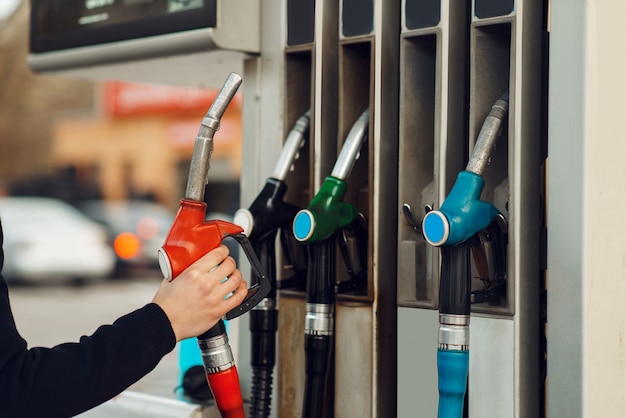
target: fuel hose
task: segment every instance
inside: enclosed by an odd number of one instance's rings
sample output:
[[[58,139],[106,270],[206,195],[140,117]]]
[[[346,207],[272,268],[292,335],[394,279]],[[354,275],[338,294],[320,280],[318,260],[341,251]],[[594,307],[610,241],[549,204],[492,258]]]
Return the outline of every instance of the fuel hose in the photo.
[[[439,325],[437,362],[439,395],[438,418],[462,418],[464,413],[469,367],[469,332],[471,297],[471,254],[472,242],[480,231],[487,227],[500,213],[492,204],[479,200],[485,184],[482,176],[490,157],[491,152],[501,132],[503,123],[507,116],[509,96],[507,92],[494,103],[480,130],[474,149],[465,170],[460,172],[452,189],[439,210],[434,210],[426,214],[422,223],[422,230],[427,243],[441,248],[441,268],[439,298]]]

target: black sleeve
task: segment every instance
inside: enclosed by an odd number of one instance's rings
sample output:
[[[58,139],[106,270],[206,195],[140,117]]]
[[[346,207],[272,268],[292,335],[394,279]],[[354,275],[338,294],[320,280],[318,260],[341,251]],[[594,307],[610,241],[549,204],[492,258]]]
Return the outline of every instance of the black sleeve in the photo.
[[[99,327],[93,335],[81,337],[79,343],[68,343],[49,348],[27,348],[26,341],[18,334],[10,306],[6,281],[0,275],[0,417],[6,418],[51,417],[70,417],[96,406],[114,397],[156,367],[162,357],[175,347],[175,336],[168,318],[158,305],[151,303],[116,320],[113,324]],[[3,263],[4,254],[0,248],[0,269]],[[0,223],[0,247],[2,244],[2,232]]]

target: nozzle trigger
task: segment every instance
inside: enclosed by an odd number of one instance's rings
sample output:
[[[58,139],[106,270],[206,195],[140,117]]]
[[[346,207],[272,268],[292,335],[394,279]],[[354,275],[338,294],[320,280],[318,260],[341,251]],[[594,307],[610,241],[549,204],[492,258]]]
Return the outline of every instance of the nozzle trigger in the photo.
[[[262,265],[255,253],[249,240],[246,235],[242,234],[229,235],[240,245],[250,263],[252,270],[258,281],[248,288],[248,294],[241,304],[227,313],[224,317],[228,320],[233,319],[249,311],[261,302],[268,294],[271,290],[271,281],[263,271]]]

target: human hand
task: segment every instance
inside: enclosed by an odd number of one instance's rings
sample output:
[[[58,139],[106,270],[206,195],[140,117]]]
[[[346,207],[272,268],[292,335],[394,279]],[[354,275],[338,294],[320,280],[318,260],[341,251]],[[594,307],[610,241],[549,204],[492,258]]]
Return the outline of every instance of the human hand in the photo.
[[[176,341],[200,335],[214,326],[226,313],[242,303],[248,292],[246,283],[237,267],[234,259],[230,257],[228,248],[222,244],[197,260],[172,281],[163,280],[152,301],[161,307],[170,321],[176,337]],[[233,292],[232,296],[225,298]]]

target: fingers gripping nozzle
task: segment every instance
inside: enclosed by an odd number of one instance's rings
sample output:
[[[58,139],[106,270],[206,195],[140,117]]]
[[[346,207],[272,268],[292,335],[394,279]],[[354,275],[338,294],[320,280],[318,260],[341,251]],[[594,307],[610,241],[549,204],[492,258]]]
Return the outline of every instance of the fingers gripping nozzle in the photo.
[[[260,262],[255,254],[249,241],[239,226],[225,221],[217,220],[205,221],[206,203],[182,199],[180,207],[169,234],[164,244],[159,250],[158,254],[160,268],[165,278],[170,281],[174,279],[194,262],[208,252],[218,247],[225,238],[230,237],[236,240],[243,250],[250,263],[253,272],[257,281],[248,289],[248,294],[242,304],[227,313],[225,319],[232,319],[248,311],[258,304],[271,290],[271,283],[264,272]]]
[[[174,279],[195,261],[208,252],[218,247],[226,237],[243,233],[242,229],[238,226],[225,221],[215,220],[205,221],[207,203],[186,199],[181,199],[179,210],[164,244],[158,251],[160,267],[164,277],[170,281]]]

